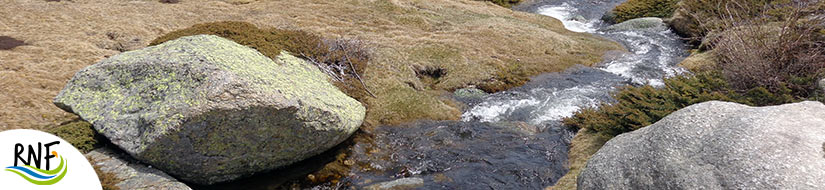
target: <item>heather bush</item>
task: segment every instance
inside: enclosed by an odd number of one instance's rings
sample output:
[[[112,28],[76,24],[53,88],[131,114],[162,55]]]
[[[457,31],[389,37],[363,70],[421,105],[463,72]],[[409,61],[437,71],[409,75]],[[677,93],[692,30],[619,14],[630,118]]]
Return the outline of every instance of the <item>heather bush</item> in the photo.
[[[825,28],[825,18],[813,15],[823,14],[823,9],[811,9],[815,4],[810,4],[803,1],[784,3],[773,2],[764,8],[760,16],[736,20],[728,19],[719,23],[722,28],[726,28],[717,37],[706,43],[713,49],[719,59],[719,65],[725,77],[734,89],[742,92],[757,88],[763,88],[773,93],[789,93],[795,97],[802,98],[810,97],[816,89],[816,82],[825,75],[825,36],[818,32]]]
[[[622,89],[612,95],[616,102],[603,103],[595,108],[587,108],[579,111],[573,116],[562,120],[566,125],[577,128],[587,128],[594,131],[610,135],[615,135],[636,130],[652,124],[673,112],[693,104],[714,100],[734,102],[756,106],[773,105],[788,103],[799,100],[789,95],[790,91],[772,92],[760,87],[754,88],[742,93],[737,92],[731,88],[719,72],[706,72],[688,76],[679,76],[665,80],[665,86],[661,88],[655,88],[649,85],[641,86],[629,86]]]

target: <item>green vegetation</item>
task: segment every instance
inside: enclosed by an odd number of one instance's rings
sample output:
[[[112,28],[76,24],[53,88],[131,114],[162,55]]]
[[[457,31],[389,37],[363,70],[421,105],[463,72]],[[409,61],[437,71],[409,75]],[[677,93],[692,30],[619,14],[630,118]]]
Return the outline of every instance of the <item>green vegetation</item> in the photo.
[[[631,19],[645,17],[658,17],[663,18],[670,17],[676,9],[679,0],[629,0],[614,8],[611,12],[606,15],[604,19],[609,22],[616,23],[620,23]]]
[[[509,8],[521,2],[523,0],[476,0],[479,1],[488,1],[501,6]]]
[[[732,89],[718,72],[708,72],[689,76],[679,76],[665,80],[665,88],[655,88],[649,85],[636,87],[630,86],[619,91],[612,96],[617,100],[612,103],[604,103],[595,108],[584,109],[578,112],[574,116],[563,120],[566,125],[578,128],[585,128],[613,136],[638,129],[652,124],[673,112],[696,103],[714,100],[736,102],[755,106],[774,105],[788,103],[798,100],[792,97],[787,90],[782,93],[773,93],[761,87],[754,88],[743,93],[739,93]]]
[[[86,153],[92,150],[101,146],[101,143],[104,137],[100,135],[93,129],[91,124],[85,121],[79,120],[75,120],[60,125],[60,126],[50,128],[45,132],[51,133],[57,136],[62,138],[67,141],[75,147],[82,153]]]
[[[306,59],[317,65],[331,77],[335,85],[346,94],[360,101],[369,94],[361,85],[357,76],[363,77],[364,71],[369,60],[369,51],[360,41],[335,39],[325,39],[317,35],[298,30],[287,30],[274,28],[268,29],[261,29],[250,23],[233,21],[225,21],[193,25],[188,28],[168,33],[152,41],[149,45],[155,45],[182,37],[203,34],[210,34],[229,39],[239,44],[247,46],[257,50],[266,56],[274,59],[284,50]]]
[[[570,171],[552,188],[557,189],[576,189],[575,182],[580,170],[575,164],[584,162],[607,141],[587,140],[602,137],[609,139],[617,135],[644,127],[656,122],[672,112],[696,103],[713,100],[729,101],[755,106],[777,105],[805,100],[823,100],[823,94],[815,89],[817,80],[825,76],[825,19],[810,16],[824,14],[825,2],[803,3],[784,0],[682,0],[669,24],[678,34],[693,38],[694,44],[701,44],[694,54],[681,64],[697,74],[666,79],[664,88],[655,88],[650,86],[626,87],[613,94],[614,102],[602,104],[594,108],[584,109],[563,121],[566,125],[582,129],[573,140],[570,151],[569,160],[571,164]]]

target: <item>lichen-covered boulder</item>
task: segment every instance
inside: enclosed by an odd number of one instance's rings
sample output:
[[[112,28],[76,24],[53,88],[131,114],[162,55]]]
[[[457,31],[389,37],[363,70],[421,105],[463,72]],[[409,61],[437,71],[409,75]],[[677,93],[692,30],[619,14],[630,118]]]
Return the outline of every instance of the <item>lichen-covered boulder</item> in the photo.
[[[344,141],[360,126],[365,115],[365,109],[360,103],[344,94],[327,81],[327,76],[314,66],[285,52],[271,60],[255,50],[216,36],[198,35],[181,38],[151,47],[119,54],[79,71],[55,99],[55,104],[63,109],[76,114],[93,124],[96,130],[134,157],[183,180],[201,184],[211,184],[230,180],[290,164],[320,153]]]
[[[825,105],[813,101],[766,107],[754,107],[733,103],[713,101],[687,107],[675,112],[654,124],[629,133],[622,134],[610,140],[594,155],[588,161],[585,168],[578,178],[578,189],[797,189],[825,190]]]

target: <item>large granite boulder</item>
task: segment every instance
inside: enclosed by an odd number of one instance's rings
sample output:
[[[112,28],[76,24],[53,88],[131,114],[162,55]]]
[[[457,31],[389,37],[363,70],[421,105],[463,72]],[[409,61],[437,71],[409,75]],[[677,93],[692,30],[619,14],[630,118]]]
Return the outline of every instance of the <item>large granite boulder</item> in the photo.
[[[201,184],[222,182],[287,165],[320,153],[345,140],[360,126],[366,111],[360,103],[341,92],[327,80],[327,76],[314,66],[285,52],[276,58],[271,59],[252,49],[216,36],[199,35],[186,37],[155,46],[119,54],[79,71],[55,99],[55,104],[63,109],[74,113],[93,124],[94,128],[132,156],[183,180]]]
[[[825,189],[825,105],[819,102],[806,102],[767,107],[753,107],[732,103],[714,101],[694,105],[675,112],[656,123],[636,131],[620,135],[607,142],[589,161],[578,179],[578,189]]]
[[[120,180],[114,186],[124,190],[153,190],[157,189],[170,190],[192,190],[187,185],[156,169],[148,167],[133,160],[127,155],[108,148],[98,148],[86,154],[87,158],[102,172],[109,173]]]

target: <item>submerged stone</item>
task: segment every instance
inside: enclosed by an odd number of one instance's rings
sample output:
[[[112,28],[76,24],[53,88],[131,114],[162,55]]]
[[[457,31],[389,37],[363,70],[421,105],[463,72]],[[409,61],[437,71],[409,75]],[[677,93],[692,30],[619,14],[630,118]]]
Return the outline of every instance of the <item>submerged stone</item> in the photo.
[[[273,59],[268,58],[255,50],[216,36],[198,35],[182,38],[139,50],[122,53],[79,71],[55,99],[55,104],[62,109],[75,113],[92,124],[97,131],[137,159],[152,165],[180,179],[200,184],[210,184],[227,181],[284,166],[318,154],[345,140],[360,126],[366,111],[360,103],[344,94],[327,81],[327,76],[314,66],[285,52]]]

